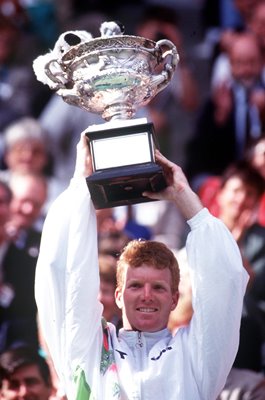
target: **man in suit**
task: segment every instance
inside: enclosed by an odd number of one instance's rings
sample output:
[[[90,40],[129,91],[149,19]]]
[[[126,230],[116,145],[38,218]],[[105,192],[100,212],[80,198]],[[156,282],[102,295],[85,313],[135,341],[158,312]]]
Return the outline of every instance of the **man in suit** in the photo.
[[[263,64],[262,61],[261,50],[255,36],[249,33],[241,33],[234,37],[230,47],[229,56],[232,78],[215,88],[204,105],[199,116],[194,134],[187,148],[187,159],[186,172],[194,188],[197,189],[207,175],[220,175],[231,162],[242,159],[246,147],[250,139],[258,138],[261,134],[264,124],[265,98],[265,88],[261,78]]]
[[[0,350],[3,350],[9,346],[20,343],[27,343],[36,347],[38,346],[38,332],[36,318],[37,313],[34,295],[34,285],[36,261],[38,256],[41,232],[34,227],[34,224],[38,218],[46,198],[47,190],[46,181],[43,177],[29,174],[13,177],[11,187],[13,196],[9,206],[10,214],[8,221],[5,221],[4,226],[6,235],[4,239],[5,247],[5,253],[2,259],[2,290],[5,294],[5,300],[0,303]]]

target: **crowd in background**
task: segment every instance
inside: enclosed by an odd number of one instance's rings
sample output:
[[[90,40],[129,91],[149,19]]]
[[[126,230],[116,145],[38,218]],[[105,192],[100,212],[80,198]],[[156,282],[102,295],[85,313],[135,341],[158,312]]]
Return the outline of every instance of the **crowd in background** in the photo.
[[[155,41],[164,38],[171,40],[176,46],[181,58],[170,84],[138,113],[153,122],[161,151],[170,159],[181,166],[205,206],[225,223],[238,243],[250,280],[244,303],[239,350],[228,384],[228,390],[250,391],[248,399],[265,399],[265,217],[265,0],[259,0],[169,0],[164,2],[143,0],[122,2],[67,0],[0,0],[0,354],[0,382],[8,381],[4,361],[18,354],[12,350],[26,345],[47,359],[52,375],[44,385],[39,400],[62,399],[52,362],[39,328],[34,293],[34,278],[43,221],[51,203],[68,185],[74,171],[76,146],[81,132],[90,125],[104,122],[100,116],[70,105],[48,87],[37,81],[32,68],[34,58],[50,51],[61,33],[70,30],[87,30],[94,37],[100,36],[99,28],[102,21],[119,20],[124,24],[126,34],[142,36]],[[104,305],[104,317],[120,328],[121,317],[114,301],[116,259],[124,245],[133,238],[161,240],[173,250],[179,258],[181,273],[180,302],[168,326],[174,333],[179,326],[188,324],[192,314],[188,271],[184,248],[187,232],[187,225],[176,209],[166,202],[161,201],[115,208],[97,210],[99,260],[101,279],[100,299]],[[11,400],[15,398],[7,391],[0,398]],[[258,385],[262,397],[251,397]],[[228,398],[226,390],[220,400]]]

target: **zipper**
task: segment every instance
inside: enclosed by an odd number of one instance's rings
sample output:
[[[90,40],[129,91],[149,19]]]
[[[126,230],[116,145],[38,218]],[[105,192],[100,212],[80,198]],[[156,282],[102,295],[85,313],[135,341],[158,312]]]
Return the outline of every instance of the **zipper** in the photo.
[[[142,336],[141,332],[139,331],[137,332],[138,338],[138,340],[136,344],[136,347],[141,348],[143,347]]]

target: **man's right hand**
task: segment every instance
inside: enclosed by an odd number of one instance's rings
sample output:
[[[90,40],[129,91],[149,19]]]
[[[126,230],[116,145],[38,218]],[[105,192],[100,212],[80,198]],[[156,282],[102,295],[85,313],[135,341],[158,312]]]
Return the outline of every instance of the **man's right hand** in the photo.
[[[81,134],[80,139],[76,147],[77,148],[76,163],[75,167],[74,178],[81,178],[86,177],[91,175],[93,171],[92,166],[92,162],[91,157],[88,140],[87,135],[86,137],[85,132],[84,130]]]

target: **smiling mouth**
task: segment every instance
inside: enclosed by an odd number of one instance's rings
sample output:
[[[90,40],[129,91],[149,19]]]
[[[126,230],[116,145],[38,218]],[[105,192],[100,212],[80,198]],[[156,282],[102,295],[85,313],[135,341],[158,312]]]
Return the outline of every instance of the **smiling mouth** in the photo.
[[[144,307],[140,307],[142,308],[137,308],[137,312],[138,311],[145,313],[149,313],[156,312],[157,310],[156,308]]]

